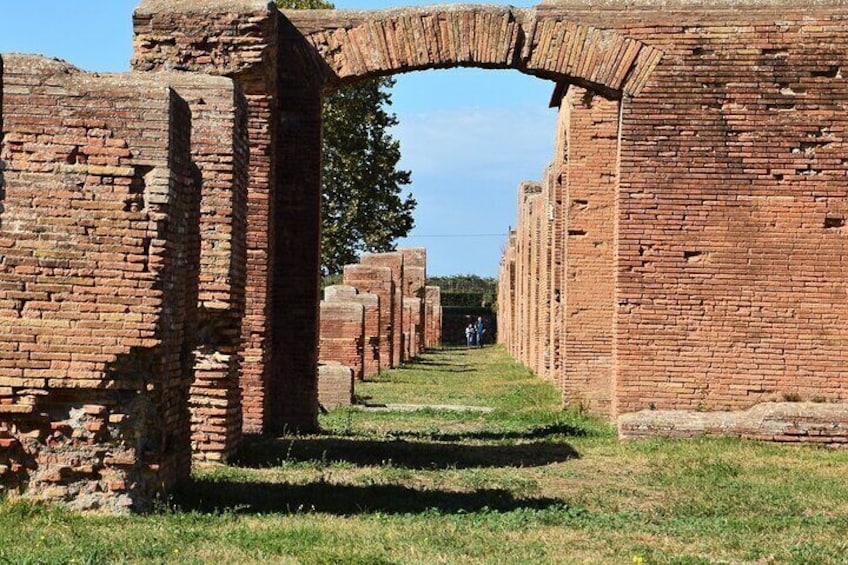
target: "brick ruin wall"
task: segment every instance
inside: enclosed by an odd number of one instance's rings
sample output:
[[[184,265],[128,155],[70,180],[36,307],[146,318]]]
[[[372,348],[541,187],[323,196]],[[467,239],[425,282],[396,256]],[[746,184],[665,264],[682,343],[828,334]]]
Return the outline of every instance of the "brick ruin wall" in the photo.
[[[62,501],[76,509],[118,512],[147,508],[156,492],[188,476],[190,465],[188,397],[195,335],[199,261],[199,194],[190,151],[191,116],[188,105],[166,81],[127,75],[90,76],[62,63],[35,56],[6,56],[2,76],[2,205],[0,209],[0,432],[0,487],[32,498]]]
[[[396,366],[390,363],[395,342],[393,321],[399,317],[395,309],[403,309],[400,347],[404,348],[402,359],[409,360],[416,359],[424,349],[424,328],[440,328],[441,296],[439,287],[426,287],[426,249],[416,248],[386,253],[363,254],[364,264],[345,265],[343,269],[343,284],[324,287],[320,319],[318,388],[320,406],[343,406],[337,400],[345,395],[346,385],[337,367],[342,367],[352,375],[351,394],[355,391],[355,382],[377,375],[383,370]],[[404,284],[404,295],[397,303],[397,284]],[[399,281],[397,277],[398,267],[402,267],[408,278]],[[406,260],[417,266],[406,266]],[[424,299],[425,295],[429,302],[425,305]]]
[[[502,262],[500,338],[515,356],[562,387],[566,400],[618,419],[622,435],[721,433],[790,441],[847,442],[846,254],[846,56],[848,8],[825,0],[800,8],[778,2],[629,4],[551,3],[529,10],[464,7],[442,13],[408,9],[403,17],[426,28],[427,51],[417,49],[397,13],[280,13],[260,0],[144,1],[135,16],[134,74],[93,76],[52,60],[6,55],[0,80],[0,482],[4,489],[89,509],[144,509],[159,489],[169,488],[188,473],[192,448],[199,459],[224,460],[237,448],[242,434],[316,429],[318,408],[320,133],[321,93],[343,82],[416,68],[469,65],[512,68],[560,81],[556,155],[535,191],[522,195],[519,223]],[[416,252],[368,255],[350,273],[380,299],[381,368],[403,362],[403,332],[428,337],[428,296],[409,296]],[[368,58],[357,50],[362,22],[390,33]],[[418,300],[423,322],[404,314],[404,296]]]
[[[394,312],[396,307],[395,296],[395,286],[392,271],[389,267],[370,266],[357,264],[344,266],[343,271],[343,279],[344,285],[355,288],[361,292],[373,294],[378,297],[380,306],[379,315],[379,348],[377,372],[393,367],[392,361],[394,348],[393,331]]]
[[[336,362],[348,367],[352,370],[355,379],[360,380],[364,379],[363,370],[365,327],[365,309],[363,305],[351,301],[343,302],[332,302],[322,301],[320,307],[319,358],[321,362]]]
[[[404,263],[404,255],[400,252],[390,252],[388,253],[364,253],[360,258],[360,264],[368,266],[387,267],[391,269],[394,292],[393,303],[394,305],[390,331],[392,342],[392,353],[389,366],[396,367],[403,363],[406,359],[403,337],[405,332],[403,299],[405,290]]]
[[[433,349],[441,347],[442,343],[442,317],[441,294],[440,287],[434,286],[425,286],[425,326],[424,345],[425,349]]]
[[[364,308],[363,370],[360,378],[364,379],[377,375],[380,370],[381,349],[380,344],[380,322],[381,316],[380,307],[380,297],[375,294],[360,292],[356,287],[340,285],[333,285],[324,288],[324,300],[328,302],[350,302],[361,304]],[[319,354],[319,362],[324,362],[323,358]]]
[[[822,5],[801,12],[763,5],[741,14],[734,10],[687,10],[680,7],[662,15],[638,6],[628,12],[570,10],[569,17],[616,30],[660,48],[665,53],[640,95],[615,100],[573,85],[562,99],[553,179],[542,182],[555,204],[549,227],[539,231],[537,198],[522,199],[517,229],[501,262],[499,306],[503,340],[513,355],[541,374],[553,367],[553,379],[560,380],[565,400],[616,418],[623,436],[721,433],[768,439],[838,443],[848,441],[848,393],[846,304],[845,222],[848,217],[846,145],[846,15],[843,9]],[[550,364],[541,363],[537,348],[545,341]],[[547,334],[536,316],[540,310],[551,318]],[[547,272],[536,250],[551,249]],[[547,294],[537,295],[538,278],[546,279]],[[549,15],[562,9],[553,3],[542,8]],[[538,235],[550,241],[531,242]]]

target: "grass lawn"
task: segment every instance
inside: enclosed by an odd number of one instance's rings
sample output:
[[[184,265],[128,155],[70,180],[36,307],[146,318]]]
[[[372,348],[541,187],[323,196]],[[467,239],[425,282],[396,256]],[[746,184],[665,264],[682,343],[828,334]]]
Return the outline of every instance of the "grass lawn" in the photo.
[[[811,447],[783,446],[724,439],[619,442],[609,425],[560,409],[557,391],[512,362],[500,347],[479,350],[449,350],[425,355],[420,361],[358,386],[358,395],[372,403],[447,404],[491,407],[492,413],[422,410],[407,412],[336,411],[321,417],[325,435],[249,442],[237,465],[197,469],[190,485],[153,515],[123,518],[75,516],[59,509],[19,503],[0,503],[0,563],[230,562],[247,563],[640,563],[848,563],[848,452]]]

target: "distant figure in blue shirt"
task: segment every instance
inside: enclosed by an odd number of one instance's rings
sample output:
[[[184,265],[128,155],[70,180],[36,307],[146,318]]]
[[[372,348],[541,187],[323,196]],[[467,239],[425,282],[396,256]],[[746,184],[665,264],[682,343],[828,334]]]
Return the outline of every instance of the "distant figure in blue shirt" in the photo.
[[[485,330],[483,323],[482,317],[478,317],[475,326],[475,330],[477,342],[478,347],[483,347],[483,337]]]

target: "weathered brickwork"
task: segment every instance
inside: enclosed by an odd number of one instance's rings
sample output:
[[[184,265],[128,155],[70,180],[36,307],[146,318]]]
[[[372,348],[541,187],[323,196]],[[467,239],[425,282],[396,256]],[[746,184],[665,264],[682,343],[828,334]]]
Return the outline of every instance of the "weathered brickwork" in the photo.
[[[192,113],[192,156],[201,185],[200,222],[200,274],[199,278],[197,348],[195,352],[194,378],[190,393],[190,406],[192,417],[192,448],[195,458],[218,461],[225,460],[234,454],[241,440],[242,426],[241,397],[239,383],[239,350],[245,297],[247,182],[248,151],[246,102],[239,88],[231,80],[184,73],[168,73],[168,81],[187,102]]]
[[[377,372],[390,368],[394,347],[392,328],[396,305],[395,298],[395,286],[391,268],[361,265],[346,265],[343,270],[343,281],[346,286],[353,287],[364,293],[369,293],[377,296],[379,300],[379,351],[377,355]]]
[[[419,308],[415,316],[415,322],[406,322],[409,328],[413,323],[415,327],[407,330],[416,337],[414,341],[408,348],[416,350],[416,355],[425,349],[425,329],[427,322],[426,316],[425,291],[427,276],[426,266],[427,262],[427,255],[426,248],[399,248],[398,251],[404,255],[404,269],[405,285],[404,296],[419,299]]]
[[[417,358],[421,351],[420,346],[421,341],[420,336],[422,300],[418,298],[403,297],[404,309],[404,314],[407,324],[404,333],[405,359],[407,361]]]
[[[564,332],[561,346],[567,361],[563,368],[562,386],[565,401],[582,406],[596,413],[611,414],[613,366],[613,328],[615,293],[614,256],[616,186],[618,182],[616,161],[618,146],[618,103],[573,86],[562,101],[562,112],[566,115],[567,182],[564,214],[566,218],[565,251],[565,275]]]
[[[499,336],[518,360],[561,385],[566,401],[618,419],[622,435],[724,433],[774,440],[844,443],[848,384],[848,303],[845,299],[848,207],[845,131],[848,127],[848,7],[824,0],[801,6],[778,2],[558,2],[527,9],[469,6],[381,11],[279,11],[264,0],[144,0],[135,15],[134,74],[91,76],[59,62],[28,56],[5,56],[0,69],[0,483],[4,489],[89,509],[145,508],[156,491],[188,475],[192,447],[199,459],[224,460],[237,449],[241,434],[316,429],[320,390],[318,378],[321,100],[324,93],[349,82],[416,69],[468,66],[515,69],[557,82],[553,102],[559,106],[556,153],[541,181],[521,187],[518,221],[501,264]],[[345,283],[379,297],[379,367],[396,365],[430,343],[431,310],[421,249],[363,256],[363,265],[346,268]],[[369,359],[352,365],[364,375]]]
[[[567,16],[609,28],[657,47],[664,54],[639,96],[610,99],[577,86],[561,90],[559,136],[554,164],[554,225],[541,244],[551,247],[550,272],[531,260],[532,244],[522,241],[531,229],[520,222],[535,212],[531,205],[519,211],[519,228],[501,266],[501,309],[507,312],[509,350],[529,366],[539,367],[530,349],[542,327],[533,321],[534,278],[550,279],[552,367],[567,400],[619,418],[622,435],[690,435],[698,430],[782,440],[845,441],[834,413],[846,402],[845,327],[838,322],[847,306],[838,296],[845,289],[844,239],[845,189],[837,179],[846,175],[841,136],[846,92],[840,88],[845,55],[834,46],[844,42],[844,9],[821,5],[803,13],[767,5],[746,6],[746,12],[679,6],[660,14],[647,4],[622,12],[575,4]],[[787,398],[820,401],[802,406],[812,426],[780,434],[764,423],[758,432],[753,419],[717,424],[695,413],[744,409]],[[553,3],[540,10],[545,17],[565,13]],[[661,422],[652,410],[663,411]]]
[[[360,293],[356,288],[349,286],[335,285],[324,288],[324,301],[329,302],[348,302],[360,304],[364,309],[363,365],[361,373],[356,377],[362,379],[378,374],[380,365],[380,339],[379,335],[380,319],[380,299],[376,294]]]
[[[2,126],[3,199],[0,215],[0,443],[0,485],[33,498],[62,501],[77,509],[102,509],[115,512],[147,508],[156,493],[188,475],[190,464],[188,395],[192,372],[199,266],[199,188],[192,168],[190,149],[191,119],[188,104],[164,81],[128,75],[89,76],[63,63],[35,56],[5,56],[3,71]]]
[[[320,315],[321,323],[320,327],[319,356],[320,362],[337,362],[350,368],[355,379],[363,380],[364,341],[365,333],[365,309],[363,305],[351,301],[341,302],[332,302],[322,301],[320,307]]]
[[[403,299],[405,286],[404,267],[404,255],[399,252],[390,252],[388,253],[366,253],[361,256],[360,264],[368,266],[388,267],[391,271],[394,290],[393,304],[394,304],[391,327],[389,331],[392,341],[392,353],[389,364],[390,367],[397,367],[406,359],[403,338],[405,332],[404,319],[405,311]]]
[[[200,4],[186,1],[147,0],[137,9],[134,19],[136,37],[133,67],[141,72],[173,69],[233,77],[244,91],[248,109],[249,169],[247,220],[247,258],[245,312],[242,325],[242,365],[240,377],[244,431],[251,433],[280,431],[284,428],[309,430],[316,428],[317,398],[315,375],[317,365],[318,272],[318,204],[320,196],[309,188],[318,184],[320,165],[320,94],[310,76],[321,77],[315,57],[298,47],[304,40],[292,36],[292,28],[267,1],[249,1]],[[300,115],[294,120],[280,119],[283,104],[287,115]],[[289,152],[296,156],[299,166],[291,168]]]
[[[425,323],[424,346],[427,350],[441,347],[442,343],[442,318],[441,291],[439,287],[435,286],[425,286]]]
[[[318,386],[319,404],[322,409],[327,411],[352,405],[354,398],[354,378],[350,368],[338,363],[321,361],[318,367]]]

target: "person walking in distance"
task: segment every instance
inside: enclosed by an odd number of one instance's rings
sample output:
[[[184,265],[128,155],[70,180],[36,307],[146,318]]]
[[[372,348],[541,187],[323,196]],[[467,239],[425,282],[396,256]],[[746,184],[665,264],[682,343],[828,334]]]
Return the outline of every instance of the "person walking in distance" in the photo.
[[[465,328],[466,344],[469,348],[474,345],[475,337],[475,330],[473,324],[469,323],[467,327]]]
[[[477,342],[477,347],[483,347],[483,338],[485,331],[483,322],[482,317],[478,317],[475,326],[475,330]]]

